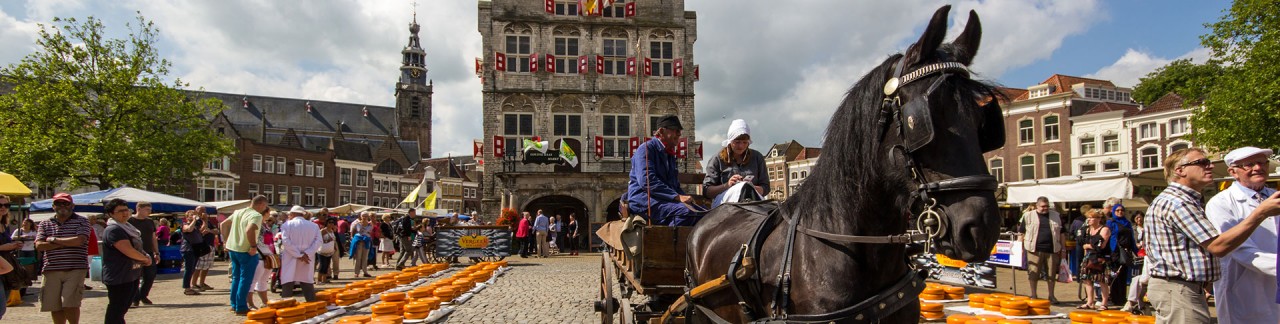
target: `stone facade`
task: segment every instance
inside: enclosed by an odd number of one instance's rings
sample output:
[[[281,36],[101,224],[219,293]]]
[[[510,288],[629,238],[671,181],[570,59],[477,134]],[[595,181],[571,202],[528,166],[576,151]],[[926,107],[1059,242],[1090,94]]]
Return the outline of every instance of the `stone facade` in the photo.
[[[555,1],[556,9],[549,12],[542,1],[497,0],[478,3],[478,27],[483,42],[483,131],[485,171],[480,184],[482,193],[481,213],[487,220],[497,216],[503,206],[536,213],[536,209],[550,209],[546,213],[576,214],[580,220],[598,224],[617,212],[617,200],[626,189],[630,140],[650,137],[653,118],[672,113],[681,117],[690,155],[681,161],[683,174],[700,173],[695,138],[693,45],[697,37],[696,14],[684,10],[684,1],[654,0],[618,1],[599,15],[578,15],[577,1]],[[578,154],[579,165],[526,164],[519,161],[521,141],[537,136],[557,148],[561,139]],[[629,58],[635,61],[635,74],[624,71]],[[653,75],[645,75],[645,59],[651,60]],[[507,153],[502,158],[494,156],[498,144]],[[676,62],[680,62],[683,74],[677,75]],[[604,144],[597,146],[596,137],[602,137]],[[502,137],[503,143],[495,143],[495,137]],[[597,157],[597,149],[608,151]],[[606,73],[597,73],[598,64]],[[627,7],[635,9],[627,15]]]

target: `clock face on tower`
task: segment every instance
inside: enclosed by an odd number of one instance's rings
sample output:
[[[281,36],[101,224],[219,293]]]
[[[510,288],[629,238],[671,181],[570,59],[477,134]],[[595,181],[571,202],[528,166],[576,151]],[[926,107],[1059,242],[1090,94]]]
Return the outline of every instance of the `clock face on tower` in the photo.
[[[414,69],[410,71],[410,75],[415,78],[420,76],[420,74],[421,74],[419,70]]]

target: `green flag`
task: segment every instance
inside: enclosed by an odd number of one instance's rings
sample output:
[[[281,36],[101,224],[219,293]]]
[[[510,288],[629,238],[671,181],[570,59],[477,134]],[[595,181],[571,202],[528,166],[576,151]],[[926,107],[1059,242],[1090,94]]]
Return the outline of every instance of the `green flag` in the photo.
[[[560,150],[559,154],[562,160],[563,160],[575,168],[578,163],[578,159],[576,154],[567,144],[564,140],[560,140]]]

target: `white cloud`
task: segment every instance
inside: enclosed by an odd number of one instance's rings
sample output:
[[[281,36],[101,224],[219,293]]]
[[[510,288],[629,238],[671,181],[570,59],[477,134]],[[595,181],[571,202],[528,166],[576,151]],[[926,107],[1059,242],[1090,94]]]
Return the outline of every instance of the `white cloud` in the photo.
[[[1111,81],[1119,87],[1132,87],[1138,84],[1139,79],[1177,59],[1189,58],[1195,63],[1202,63],[1206,61],[1210,53],[1207,48],[1198,48],[1173,59],[1157,57],[1144,51],[1129,49],[1114,63],[1084,77]]]

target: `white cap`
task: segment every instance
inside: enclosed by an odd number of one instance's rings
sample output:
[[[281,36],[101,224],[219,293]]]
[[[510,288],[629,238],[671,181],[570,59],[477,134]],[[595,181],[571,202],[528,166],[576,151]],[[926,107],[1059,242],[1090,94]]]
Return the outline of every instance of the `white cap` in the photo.
[[[297,205],[295,205],[290,209],[289,213],[292,214],[305,214],[306,210],[302,207]]]
[[[1274,152],[1270,149],[1263,149],[1255,147],[1241,147],[1243,148],[1238,148],[1229,152],[1224,158],[1225,163],[1229,166],[1234,165],[1239,161],[1243,160],[1256,155],[1262,154],[1269,158]]]
[[[723,141],[722,145],[726,147],[730,145],[733,140],[740,136],[745,135],[749,135],[750,131],[749,127],[746,122],[742,119],[736,119],[732,121],[727,133],[727,138]]]

